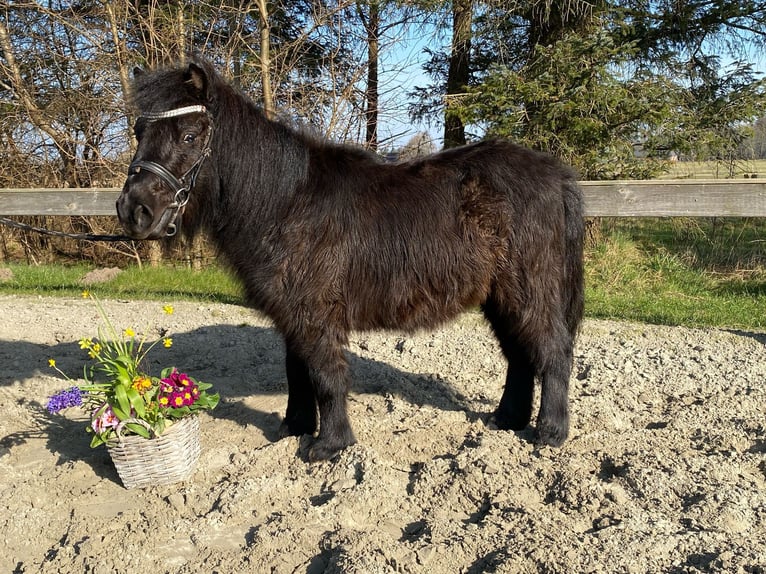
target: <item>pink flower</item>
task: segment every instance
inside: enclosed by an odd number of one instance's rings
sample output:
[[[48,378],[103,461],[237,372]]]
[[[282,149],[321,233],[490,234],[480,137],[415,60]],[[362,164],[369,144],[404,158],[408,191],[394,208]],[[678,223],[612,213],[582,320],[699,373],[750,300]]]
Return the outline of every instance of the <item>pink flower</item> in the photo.
[[[179,392],[173,392],[170,397],[170,406],[175,408],[179,408],[185,405],[183,393]]]
[[[187,387],[188,386],[192,383],[190,379],[187,374],[183,373],[179,373],[177,377],[176,382],[177,386],[183,387]]]
[[[110,428],[114,428],[119,424],[119,420],[108,403],[104,403],[94,411],[91,425],[94,431],[99,434]]]

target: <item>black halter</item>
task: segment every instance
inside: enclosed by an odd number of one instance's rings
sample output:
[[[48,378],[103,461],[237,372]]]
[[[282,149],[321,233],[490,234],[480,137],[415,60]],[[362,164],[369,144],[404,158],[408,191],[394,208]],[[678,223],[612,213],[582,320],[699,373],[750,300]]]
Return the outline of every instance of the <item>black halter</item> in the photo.
[[[204,161],[212,153],[209,145],[212,134],[213,126],[212,117],[206,107],[202,105],[193,105],[174,109],[164,112],[144,114],[140,117],[150,122],[193,113],[204,113],[208,114],[209,124],[203,149],[199,157],[185,173],[178,178],[166,168],[156,162],[141,160],[132,161],[128,169],[128,174],[137,174],[143,169],[156,175],[174,191],[174,200],[166,209],[174,210],[167,225],[167,236],[174,236],[177,231],[175,221],[181,211],[189,201],[190,193],[195,184],[199,172]]]

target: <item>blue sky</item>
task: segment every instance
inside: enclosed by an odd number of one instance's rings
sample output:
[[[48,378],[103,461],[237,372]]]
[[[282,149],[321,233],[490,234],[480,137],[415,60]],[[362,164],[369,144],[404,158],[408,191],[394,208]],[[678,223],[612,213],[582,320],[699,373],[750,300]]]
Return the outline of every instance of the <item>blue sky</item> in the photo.
[[[434,33],[414,29],[392,41],[391,47],[383,51],[380,64],[380,123],[378,129],[379,142],[382,142],[381,150],[399,147],[405,144],[417,133],[425,131],[430,133],[438,149],[442,144],[442,127],[440,121],[432,126],[418,122],[412,122],[409,117],[409,109],[410,99],[408,95],[415,86],[426,86],[432,82],[431,78],[424,73],[422,66],[429,56],[423,52],[426,47],[437,50],[441,47],[434,44]]]

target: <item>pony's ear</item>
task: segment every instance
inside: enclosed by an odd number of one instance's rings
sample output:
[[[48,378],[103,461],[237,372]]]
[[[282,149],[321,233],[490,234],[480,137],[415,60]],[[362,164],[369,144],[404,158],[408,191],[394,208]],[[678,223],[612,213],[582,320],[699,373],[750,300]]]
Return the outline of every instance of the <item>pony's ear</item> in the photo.
[[[206,70],[198,64],[191,62],[188,66],[185,76],[186,83],[192,86],[197,91],[198,91],[203,100],[207,99],[209,80],[208,74]]]

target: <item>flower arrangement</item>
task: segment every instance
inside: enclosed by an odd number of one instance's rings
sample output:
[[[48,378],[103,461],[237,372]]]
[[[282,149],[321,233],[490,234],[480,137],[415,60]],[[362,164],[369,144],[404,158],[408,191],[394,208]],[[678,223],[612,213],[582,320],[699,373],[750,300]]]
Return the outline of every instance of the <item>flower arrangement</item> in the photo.
[[[93,362],[84,369],[85,384],[74,385],[53,395],[46,404],[49,413],[57,413],[69,407],[80,406],[90,414],[90,424],[87,430],[93,433],[91,448],[103,444],[110,446],[117,442],[117,432],[127,435],[134,434],[146,438],[162,435],[172,422],[215,407],[219,401],[219,395],[209,392],[213,385],[195,379],[173,367],[163,369],[158,378],[147,374],[146,358],[149,352],[160,343],[166,348],[172,347],[172,339],[164,335],[150,343],[146,333],[138,334],[131,327],[119,333],[109,319],[99,301],[88,292],[84,292],[82,297],[94,299],[103,323],[98,330],[98,337],[81,339],[79,344]],[[69,380],[72,380],[57,367],[54,359],[49,359],[49,365]],[[167,314],[173,314],[173,307],[166,305],[162,310]]]

